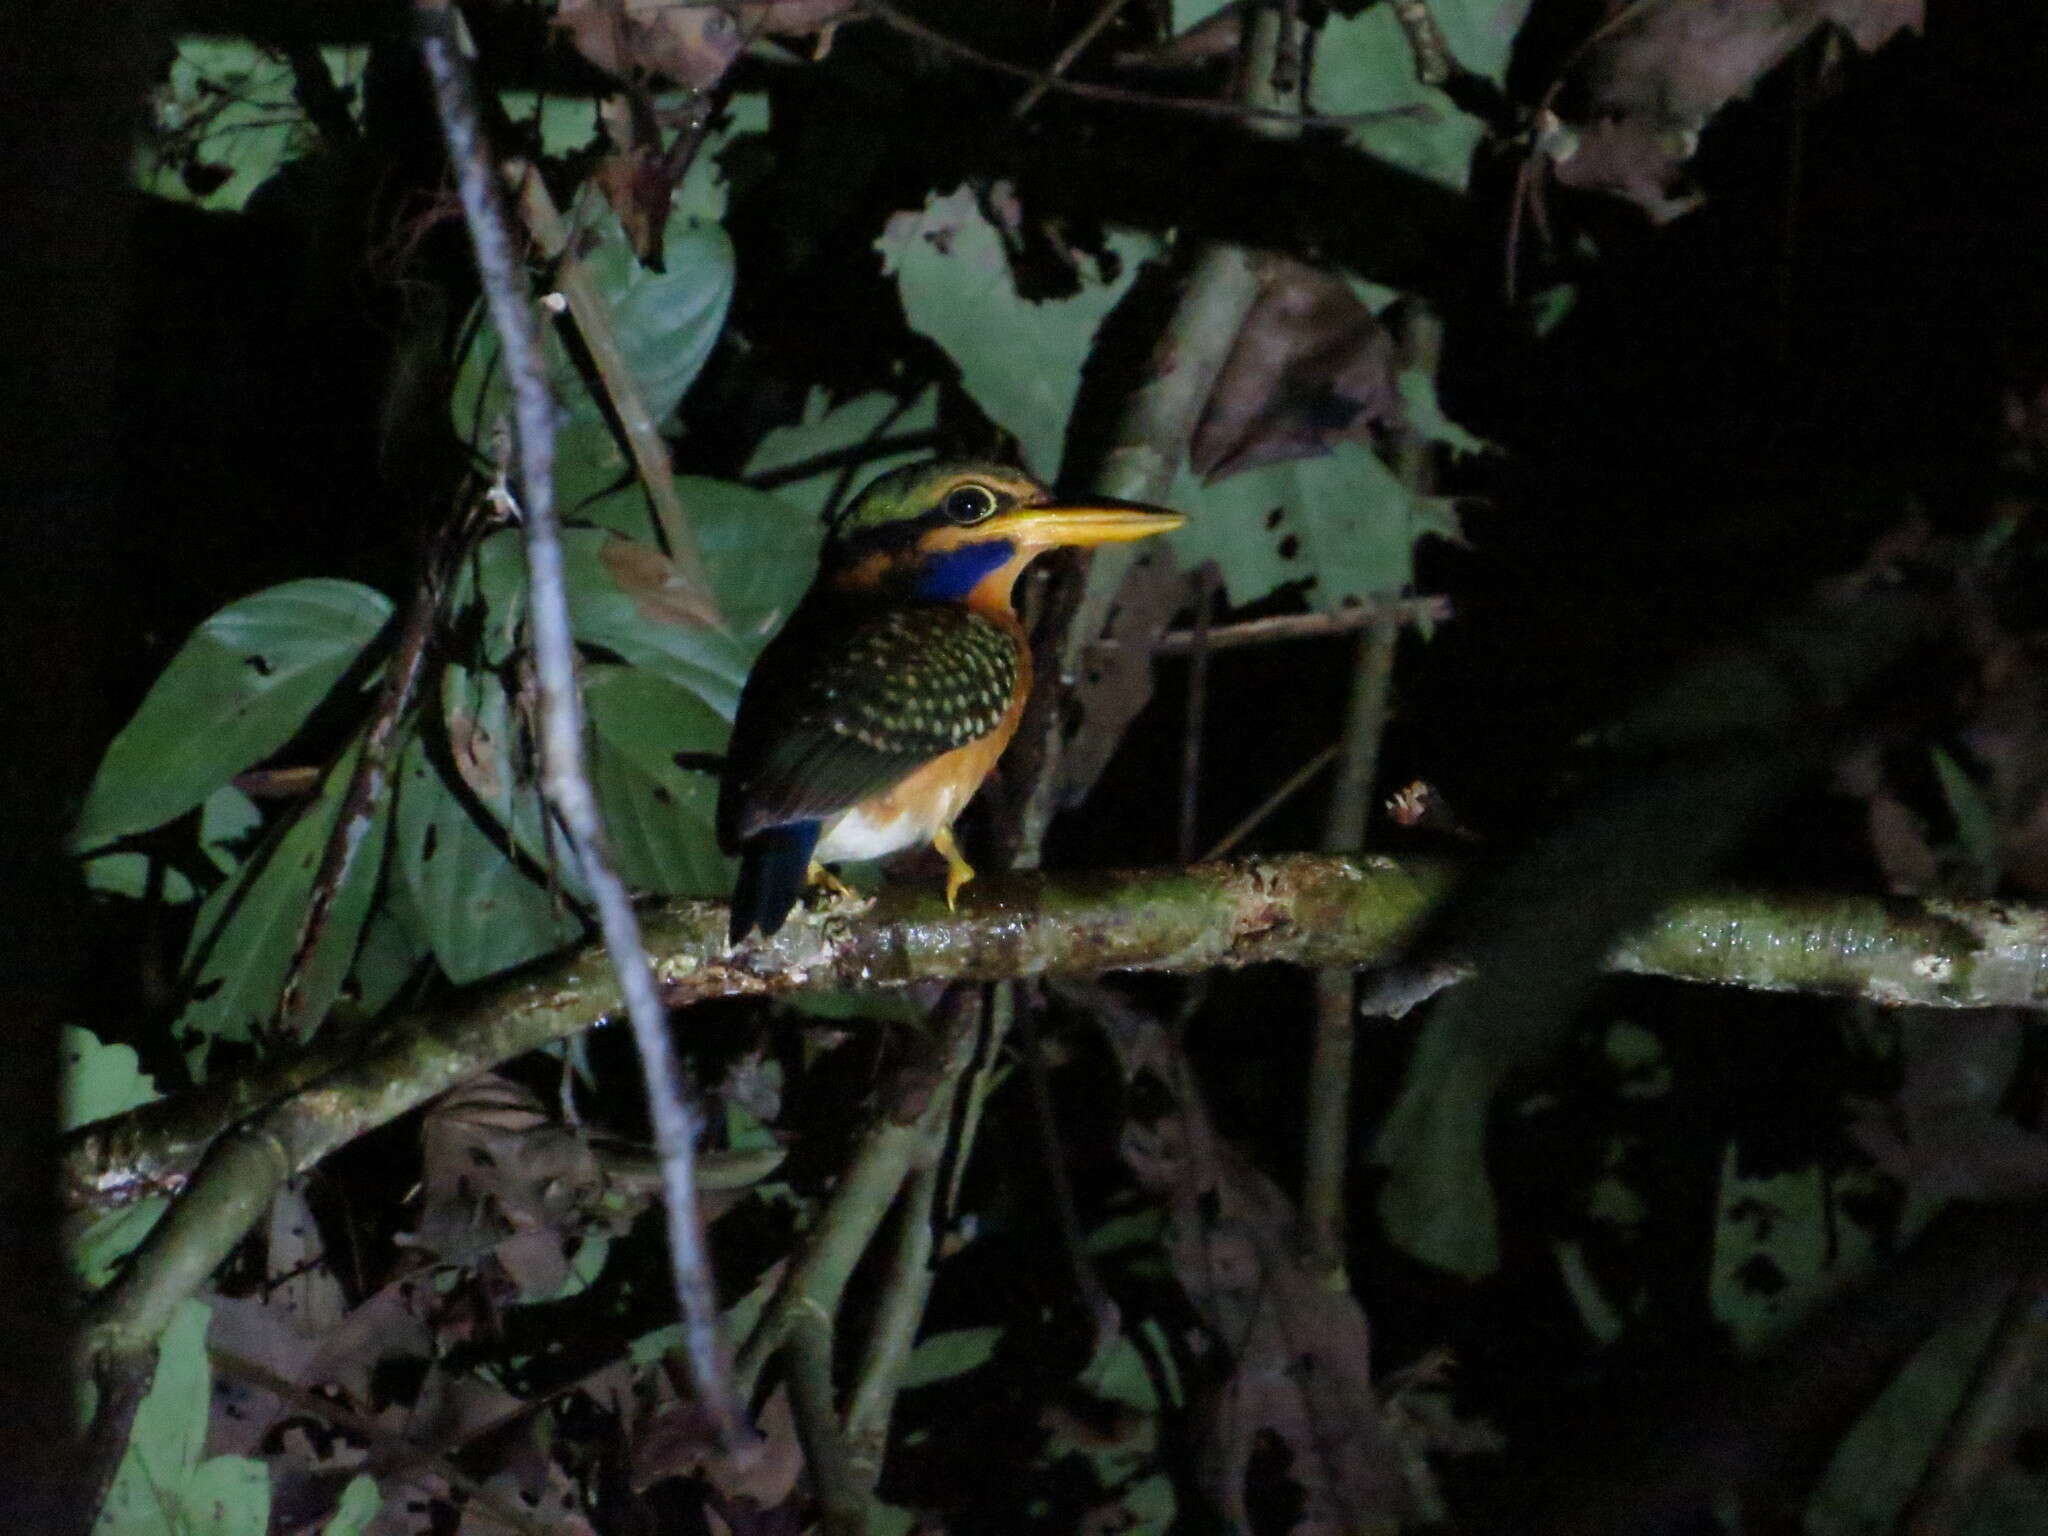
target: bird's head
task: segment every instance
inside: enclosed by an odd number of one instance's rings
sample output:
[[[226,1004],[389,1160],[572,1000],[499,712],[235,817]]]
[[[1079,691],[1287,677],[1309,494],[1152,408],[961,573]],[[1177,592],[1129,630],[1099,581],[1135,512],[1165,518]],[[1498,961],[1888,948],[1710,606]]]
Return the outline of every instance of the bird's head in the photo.
[[[892,470],[875,479],[831,525],[824,554],[824,579],[837,591],[881,593],[1007,610],[1014,578],[1033,557],[1050,548],[1134,540],[1180,527],[1185,516],[1162,508],[1104,498],[1064,502],[1018,469],[977,462],[935,461]]]

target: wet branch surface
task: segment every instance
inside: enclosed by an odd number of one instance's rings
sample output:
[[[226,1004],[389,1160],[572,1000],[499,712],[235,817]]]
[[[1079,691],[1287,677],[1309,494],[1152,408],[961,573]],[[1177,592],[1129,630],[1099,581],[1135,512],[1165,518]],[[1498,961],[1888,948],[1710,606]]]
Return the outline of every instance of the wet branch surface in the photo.
[[[798,912],[774,940],[728,947],[723,904],[673,901],[644,909],[641,920],[666,1004],[673,1010],[711,999],[938,980],[989,980],[1130,970],[1185,972],[1266,963],[1364,968],[1388,964],[1425,914],[1450,891],[1455,873],[1445,865],[1290,855],[1153,871],[983,876],[951,914],[936,893],[900,885],[873,899]],[[600,946],[590,945],[449,995],[439,1006],[402,1017],[369,1042],[310,1054],[82,1128],[66,1142],[65,1191],[71,1205],[112,1205],[182,1187],[207,1145],[229,1125],[267,1105],[294,1170],[497,1063],[587,1028],[620,1009],[618,987]],[[1680,901],[1613,950],[1613,970],[1754,989],[1868,998],[1886,1005],[2048,1008],[2048,911],[1993,902],[1911,902],[1868,896],[1782,896],[1733,892]]]

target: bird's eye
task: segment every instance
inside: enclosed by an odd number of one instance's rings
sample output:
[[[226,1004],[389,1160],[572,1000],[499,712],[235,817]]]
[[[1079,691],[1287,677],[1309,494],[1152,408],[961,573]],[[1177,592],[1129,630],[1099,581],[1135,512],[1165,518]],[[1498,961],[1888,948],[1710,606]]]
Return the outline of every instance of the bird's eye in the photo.
[[[944,497],[941,510],[952,523],[970,525],[988,519],[998,508],[997,496],[987,487],[971,483],[956,487]]]

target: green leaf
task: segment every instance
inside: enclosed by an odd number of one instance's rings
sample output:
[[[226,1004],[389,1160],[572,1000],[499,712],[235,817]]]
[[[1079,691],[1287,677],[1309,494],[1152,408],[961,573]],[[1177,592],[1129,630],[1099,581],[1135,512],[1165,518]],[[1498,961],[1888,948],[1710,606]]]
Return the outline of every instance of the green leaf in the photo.
[[[1869,1264],[1878,1252],[1874,1233],[1852,1218],[1840,1194],[1849,1174],[1834,1175],[1817,1165],[1757,1177],[1740,1172],[1737,1146],[1731,1142],[1724,1155],[1709,1293],[1711,1311],[1745,1353],[1757,1351],[1781,1337],[1848,1276]]]
[[[259,1461],[235,1456],[201,1460],[210,1413],[211,1375],[205,1344],[210,1309],[195,1300],[182,1302],[160,1341],[157,1365],[151,1388],[136,1411],[127,1448],[93,1529],[96,1536],[263,1536],[269,1520],[268,1469]]]
[[[1482,453],[1489,445],[1445,416],[1438,399],[1434,377],[1424,369],[1410,367],[1396,376],[1396,386],[1404,405],[1407,418],[1412,428],[1428,441],[1442,443],[1458,455]]]
[[[567,852],[566,841],[550,817],[539,780],[538,750],[497,673],[451,664],[444,669],[442,688],[443,725],[448,751],[448,765],[453,767],[475,808],[480,808],[537,870],[543,871],[576,901],[588,902],[588,890]]]
[[[714,827],[718,785],[710,774],[680,767],[676,757],[722,751],[728,728],[723,720],[693,694],[651,673],[620,666],[597,666],[585,671],[585,700],[595,736],[591,771],[618,872],[633,887],[673,895],[707,896],[724,892],[731,884],[731,867],[717,848]]]
[[[949,194],[928,196],[924,210],[894,214],[877,244],[886,274],[896,276],[905,313],[912,328],[936,341],[959,368],[965,388],[991,420],[1017,438],[1025,463],[1049,481],[1059,468],[1067,423],[1098,327],[1128,289],[1141,263],[1161,249],[1152,236],[1117,232],[1107,240],[1120,268],[1114,275],[1083,274],[1081,290],[1072,297],[1033,302],[1018,295],[999,232],[982,214],[972,189],[964,185]]]
[[[1896,1375],[1838,1447],[1807,1508],[1804,1529],[1813,1536],[1863,1536],[1867,1532],[1899,1530],[1898,1515],[1925,1472],[1931,1452],[1957,1410],[1990,1342],[1999,1309],[1995,1301],[1970,1307],[1945,1320]],[[1968,1522],[1959,1528],[1970,1536],[1998,1536],[2042,1531],[2048,1512],[2040,1479],[2031,1479],[2031,1508],[2015,1511],[2021,1518],[2008,1524],[1994,1508],[2029,1490],[2009,1474],[1994,1476],[1979,1495]]]
[[[202,1052],[212,1040],[251,1041],[274,1020],[331,830],[340,811],[360,749],[359,741],[327,772],[318,799],[302,808],[266,854],[250,860],[203,904],[184,963],[194,970],[189,1001],[177,1021],[175,1031]],[[304,977],[305,1018],[317,1020],[333,1005],[350,968],[380,878],[392,797],[379,795],[358,835],[363,839],[331,906],[316,951]]]
[[[82,868],[88,889],[133,900],[148,899],[151,865],[163,863],[140,851],[113,851],[86,860]],[[196,899],[199,891],[182,872],[166,864],[162,864],[161,878],[155,898],[168,905],[183,905]]]
[[[1933,747],[1931,754],[1943,794],[1956,825],[1958,846],[1971,871],[1976,888],[1987,891],[1995,886],[2004,866],[1996,816],[1981,787],[1961,768],[1951,755],[1939,747]]]
[[[815,577],[824,530],[816,515],[779,493],[767,493],[730,481],[685,477],[677,482],[721,609],[750,666],[760,647],[788,616]]]
[[[162,824],[202,802],[234,776],[282,747],[384,627],[393,612],[389,600],[370,588],[337,579],[307,579],[271,588],[229,605],[204,622],[182,647],[108,749],[71,839],[81,850]]]
[[[152,194],[214,210],[241,210],[254,190],[289,161],[314,151],[320,140],[296,100],[294,73],[281,54],[242,39],[188,37],[179,39],[167,75],[151,94],[148,117],[137,143],[134,170],[138,186]],[[324,47],[319,52],[331,75],[349,93],[367,68],[368,47]]]
[[[1413,545],[1424,533],[1456,533],[1439,505],[1410,491],[1366,445],[1346,442],[1325,455],[1261,467],[1206,485],[1187,469],[1178,476],[1169,502],[1189,514],[1189,524],[1169,536],[1178,563],[1190,569],[1205,559],[1215,560],[1223,573],[1230,603],[1237,606],[1250,604],[1289,584],[1312,581],[1306,596],[1318,609],[1333,610],[1346,601],[1400,590],[1413,576]]]
[[[136,1108],[161,1096],[154,1080],[140,1070],[138,1053],[128,1045],[103,1043],[87,1029],[66,1024],[61,1035],[64,1072],[62,1128],[67,1130]]]
[[[71,1269],[85,1286],[95,1291],[112,1282],[124,1259],[137,1248],[171,1204],[168,1196],[152,1195],[129,1205],[95,1215],[78,1230],[67,1227],[66,1241]]]
[[[880,437],[934,431],[937,425],[937,388],[927,387],[906,407],[893,395],[872,391],[831,407],[827,391],[815,388],[808,398],[800,422],[765,433],[743,472],[748,477],[760,476],[830,454],[841,453]],[[776,486],[777,497],[822,518],[844,477],[852,494],[869,478],[928,455],[923,449],[875,456],[850,476],[836,467]]]
[[[335,1513],[322,1528],[322,1536],[363,1536],[382,1507],[381,1495],[375,1478],[365,1472],[352,1478],[340,1498]]]
[[[993,1357],[1003,1329],[992,1326],[981,1326],[943,1332],[929,1336],[918,1344],[905,1364],[899,1384],[902,1390],[910,1390],[954,1377],[979,1368]]]
[[[522,870],[449,785],[419,740],[412,742],[401,759],[396,832],[399,864],[426,941],[449,978],[460,984],[503,970],[566,944],[580,935],[583,926],[568,909]]]
[[[616,216],[606,207],[591,213],[578,246],[585,272],[607,309],[610,326],[651,418],[658,424],[671,414],[706,362],[723,328],[735,277],[733,248],[723,229],[683,209],[672,212],[665,228],[664,271],[641,266]],[[460,365],[451,403],[456,434],[481,452],[498,420],[511,414],[511,400],[496,334],[484,320],[481,303],[470,318],[471,340]],[[585,383],[556,326],[549,328],[546,343],[548,374],[568,427],[605,421],[605,406]]]
[[[1317,112],[1339,115],[1409,109],[1409,114],[1361,124],[1351,130],[1353,142],[1377,157],[1462,191],[1466,185],[1473,153],[1485,134],[1483,123],[1458,109],[1441,89],[1422,85],[1416,78],[1416,59],[1391,5],[1371,6],[1350,17],[1333,14],[1324,26],[1313,53],[1312,100]],[[1433,0],[1428,11],[1437,22],[1459,66],[1501,84],[1510,50],[1530,0]]]

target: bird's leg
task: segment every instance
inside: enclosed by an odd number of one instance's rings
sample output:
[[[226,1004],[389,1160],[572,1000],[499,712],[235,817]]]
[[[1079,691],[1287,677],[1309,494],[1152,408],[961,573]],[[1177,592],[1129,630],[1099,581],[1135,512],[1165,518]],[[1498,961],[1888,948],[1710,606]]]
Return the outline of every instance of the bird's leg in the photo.
[[[947,861],[948,869],[946,895],[949,911],[955,907],[959,890],[975,877],[975,871],[960,851],[948,825],[938,829],[932,836],[932,844]]]
[[[813,860],[809,865],[806,876],[807,885],[824,888],[834,898],[849,899],[856,898],[858,893],[820,862]]]

